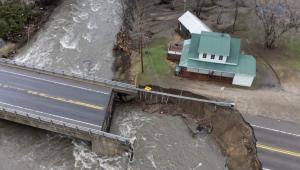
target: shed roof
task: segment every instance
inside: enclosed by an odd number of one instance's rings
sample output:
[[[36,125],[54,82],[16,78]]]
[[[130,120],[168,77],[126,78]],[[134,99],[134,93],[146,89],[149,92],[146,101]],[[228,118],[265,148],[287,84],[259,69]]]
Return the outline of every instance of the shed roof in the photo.
[[[200,34],[203,31],[209,32],[213,31],[197,17],[194,15],[189,11],[187,11],[178,19],[181,24],[185,26],[185,28],[189,30],[190,33],[196,33]]]
[[[241,40],[236,38],[231,38],[230,47],[230,55],[227,59],[226,63],[237,65],[239,60],[240,52],[240,50]]]
[[[253,56],[249,55],[241,55],[239,58],[239,64],[236,71],[237,74],[242,74],[254,76],[256,75],[256,60]]]
[[[230,44],[231,38],[228,34],[227,34],[212,32],[202,32],[200,39],[200,41],[198,51],[200,53],[204,53],[220,55],[225,56],[230,56],[230,50],[231,42]]]

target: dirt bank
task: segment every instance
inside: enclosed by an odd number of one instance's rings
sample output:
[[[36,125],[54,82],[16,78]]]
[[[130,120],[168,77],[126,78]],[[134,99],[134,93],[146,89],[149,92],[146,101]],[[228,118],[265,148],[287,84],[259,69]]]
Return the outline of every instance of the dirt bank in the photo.
[[[172,116],[180,116],[188,122],[188,126],[192,128],[192,133],[198,132],[195,128],[209,128],[210,136],[213,140],[220,148],[224,156],[227,156],[227,165],[230,170],[258,170],[262,168],[257,156],[256,141],[253,130],[249,124],[244,119],[238,110],[231,108],[216,107],[212,105],[189,101],[177,101],[170,99],[169,104],[157,104],[147,101],[140,104],[148,113],[156,113],[156,112]],[[207,99],[209,99],[186,91],[182,91],[174,89],[165,89],[158,87],[154,87],[155,90],[181,95],[194,97]],[[200,125],[197,127],[193,124]]]
[[[256,140],[252,129],[249,124],[245,122],[239,111],[232,109],[217,107],[205,104],[201,104],[193,102],[179,102],[171,101],[168,105],[164,105],[149,103],[141,103],[145,111],[152,113],[156,112],[173,116],[180,116],[189,122],[193,122],[199,125],[200,129],[205,128],[211,131],[210,137],[216,142],[222,151],[223,155],[227,157],[227,165],[230,170],[239,170],[243,169],[248,170],[257,170],[262,168],[256,152]],[[141,45],[144,48],[153,41],[160,38],[164,38],[170,41],[174,36],[177,23],[176,19],[184,12],[184,6],[183,2],[176,2],[172,8],[167,4],[159,4],[159,1],[152,1],[138,0],[136,4],[129,4],[131,5],[135,5],[134,10],[130,10],[132,13],[130,22],[125,17],[126,24],[121,30],[121,32],[126,34],[126,39],[116,42],[122,42],[115,45],[119,47],[124,47],[124,44],[129,45],[126,49],[130,49],[129,58],[130,63],[120,71],[116,72],[115,78],[119,80],[130,82],[137,82],[135,78],[139,75],[140,69],[140,58],[138,53]],[[158,88],[155,90],[190,96],[201,97],[191,93],[172,89]],[[122,57],[121,55],[117,61],[122,68]],[[173,114],[175,109],[179,109],[180,114]],[[122,50],[120,51],[127,53],[122,48],[118,48]],[[185,6],[185,8],[189,8],[189,6]],[[173,10],[174,6],[177,10]],[[135,36],[137,34],[143,36]],[[130,23],[131,27],[127,26]]]

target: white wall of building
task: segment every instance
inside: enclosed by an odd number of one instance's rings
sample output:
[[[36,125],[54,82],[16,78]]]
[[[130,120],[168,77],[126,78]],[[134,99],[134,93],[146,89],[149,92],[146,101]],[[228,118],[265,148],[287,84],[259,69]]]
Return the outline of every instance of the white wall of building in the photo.
[[[220,56],[219,55],[215,55],[214,59],[211,58],[212,54],[207,54],[205,59],[202,52],[201,54],[200,52],[199,56],[199,60],[202,61],[217,63],[224,63],[222,64],[226,63],[227,57],[228,56],[223,56],[222,60],[220,60]]]

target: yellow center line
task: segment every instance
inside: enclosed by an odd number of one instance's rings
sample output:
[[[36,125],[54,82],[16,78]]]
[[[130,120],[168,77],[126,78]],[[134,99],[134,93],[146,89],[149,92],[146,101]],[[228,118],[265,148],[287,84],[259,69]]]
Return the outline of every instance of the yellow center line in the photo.
[[[257,148],[259,148],[275,152],[287,155],[296,157],[300,158],[300,153],[295,152],[287,150],[286,150],[279,148],[265,145],[261,144],[256,144]]]
[[[67,99],[60,97],[52,96],[45,93],[41,93],[36,91],[28,90],[17,87],[12,86],[8,85],[5,85],[0,83],[0,87],[12,89],[20,91],[36,96],[38,96],[54,100],[67,103],[73,104],[89,108],[99,110],[103,110],[104,108],[104,107],[91,104],[86,103],[79,101],[68,99]]]

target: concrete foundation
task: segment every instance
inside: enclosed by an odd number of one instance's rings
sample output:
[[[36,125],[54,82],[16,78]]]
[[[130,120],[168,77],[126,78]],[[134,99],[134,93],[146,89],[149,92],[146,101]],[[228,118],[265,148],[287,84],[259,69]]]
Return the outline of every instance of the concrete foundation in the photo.
[[[94,136],[91,142],[92,142],[92,151],[96,153],[98,155],[111,156],[120,155],[125,152],[132,154],[132,149],[125,144],[119,142],[119,141],[111,139],[106,137],[100,136]]]

